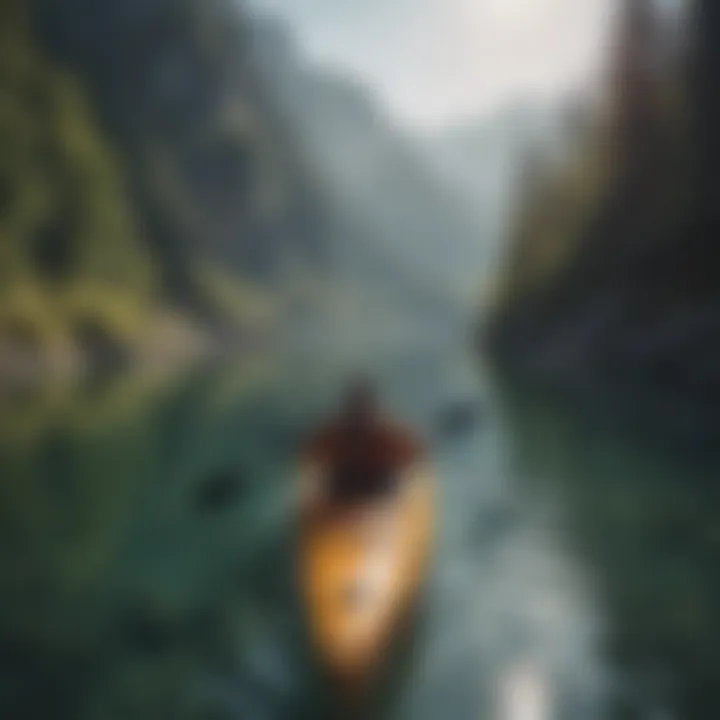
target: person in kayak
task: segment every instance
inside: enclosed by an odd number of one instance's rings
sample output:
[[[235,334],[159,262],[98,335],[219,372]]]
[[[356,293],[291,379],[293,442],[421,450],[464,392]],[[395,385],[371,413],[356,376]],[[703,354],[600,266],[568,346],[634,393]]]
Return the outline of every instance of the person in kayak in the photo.
[[[402,479],[413,466],[423,461],[426,453],[420,442],[411,431],[396,424],[384,416],[374,384],[369,379],[358,379],[350,384],[335,416],[315,433],[306,444],[300,461],[303,471],[303,505],[316,506],[321,498],[330,504],[352,504],[380,498],[393,492],[400,484]]]

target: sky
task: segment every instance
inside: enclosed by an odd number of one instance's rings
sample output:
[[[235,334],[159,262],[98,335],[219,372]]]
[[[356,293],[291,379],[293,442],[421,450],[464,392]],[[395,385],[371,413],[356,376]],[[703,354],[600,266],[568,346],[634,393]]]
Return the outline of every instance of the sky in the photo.
[[[251,7],[286,18],[307,58],[361,78],[399,122],[420,127],[440,127],[487,115],[505,105],[528,99],[553,100],[582,88],[599,76],[612,25],[615,0],[246,0]]]

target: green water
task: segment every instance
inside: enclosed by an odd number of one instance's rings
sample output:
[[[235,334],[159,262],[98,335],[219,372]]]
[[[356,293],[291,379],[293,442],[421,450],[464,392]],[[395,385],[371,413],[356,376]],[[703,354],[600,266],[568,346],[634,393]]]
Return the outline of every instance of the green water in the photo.
[[[0,553],[0,718],[118,720],[205,718],[319,718],[328,701],[308,654],[293,579],[292,458],[303,430],[333,393],[321,373],[251,375],[236,367],[223,367],[160,383],[130,377],[74,389],[50,389],[4,397],[0,425]],[[434,446],[440,482],[437,550],[412,654],[386,670],[393,679],[382,707],[386,717],[415,719],[714,718],[719,663],[720,533],[717,473],[711,461],[671,453],[610,423],[595,423],[558,402],[469,381],[461,392],[482,392],[487,410],[481,422],[467,434]],[[396,360],[383,379],[392,405],[428,431],[433,408],[458,389],[456,368],[434,359],[422,363]]]

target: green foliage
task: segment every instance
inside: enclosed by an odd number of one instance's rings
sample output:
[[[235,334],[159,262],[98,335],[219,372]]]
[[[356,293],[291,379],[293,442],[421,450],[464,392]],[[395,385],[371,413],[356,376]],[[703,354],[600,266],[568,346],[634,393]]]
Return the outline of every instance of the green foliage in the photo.
[[[300,165],[259,88],[247,54],[242,14],[219,3],[184,2],[110,5],[100,14],[94,2],[40,0],[27,7],[19,0],[8,0],[0,7],[0,374],[10,365],[72,365],[82,361],[113,364],[169,351],[186,354],[187,346],[207,345],[207,337],[267,333],[279,317],[270,291],[291,245],[296,259],[305,257],[295,214],[308,208]]]
[[[97,128],[83,91],[69,74],[59,70],[44,57],[32,38],[21,4],[6,2],[0,7],[0,282],[0,340],[14,342],[21,336],[40,351],[72,342],[73,327],[80,320],[91,317],[124,340],[140,331],[153,294],[153,268],[132,210],[117,162]]]
[[[501,305],[515,303],[552,284],[575,260],[586,228],[600,210],[607,197],[612,179],[612,168],[609,164],[604,139],[597,129],[593,134],[588,135],[562,171],[549,174],[545,170],[539,179],[533,176],[530,182],[539,184],[529,186],[511,241],[504,284],[498,290],[497,300]]]
[[[716,231],[706,223],[715,216],[713,195],[716,167],[707,174],[707,162],[699,151],[704,140],[698,131],[704,112],[696,91],[687,81],[687,55],[668,51],[662,36],[642,38],[655,62],[634,64],[635,24],[628,24],[624,46],[630,49],[616,58],[616,83],[607,103],[569,142],[569,158],[559,169],[534,168],[518,211],[519,219],[512,234],[505,271],[497,289],[486,338],[495,354],[514,364],[560,378],[570,370],[590,376],[634,377],[689,393],[718,384],[708,362],[697,358],[691,349],[711,345],[706,335],[711,309],[717,301],[717,254],[711,249]]]
[[[301,226],[304,214],[313,201],[305,196],[306,172],[273,104],[261,89],[258,69],[253,61],[250,31],[241,8],[219,1],[181,0],[116,3],[99,13],[94,0],[71,0],[61,3],[37,0],[39,22],[56,56],[69,63],[91,92],[93,103],[121,154],[123,172],[148,232],[148,242],[158,263],[163,297],[172,304],[201,315],[208,324],[227,324],[195,271],[197,262],[222,266],[232,274],[258,284],[272,285],[291,247],[300,258],[306,255],[308,239]]]

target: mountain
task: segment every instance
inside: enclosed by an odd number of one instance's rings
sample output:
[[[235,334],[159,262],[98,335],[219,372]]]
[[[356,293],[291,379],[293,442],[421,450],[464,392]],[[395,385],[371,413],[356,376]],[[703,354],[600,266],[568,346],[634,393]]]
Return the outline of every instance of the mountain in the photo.
[[[74,127],[58,122],[47,127],[58,147],[93,146],[98,158],[61,157],[68,175],[81,187],[67,200],[73,186],[64,176],[56,181],[58,219],[46,223],[40,201],[27,212],[38,214],[26,222],[53,226],[32,234],[33,282],[26,281],[21,262],[6,267],[13,287],[41,287],[48,320],[9,321],[4,346],[30,346],[39,358],[46,354],[35,335],[58,336],[68,355],[97,364],[126,365],[146,356],[184,355],[217,343],[253,344],[275,331],[311,325],[321,316],[360,343],[361,330],[380,327],[393,342],[412,325],[421,336],[432,326],[447,326],[475,303],[477,271],[495,234],[497,210],[473,177],[449,181],[452,150],[430,152],[427,141],[394,124],[363,84],[303,59],[284,25],[246,13],[242,4],[229,0],[133,0],[99,5],[95,0],[34,0],[29,6],[9,0],[0,9],[5,19],[25,8],[26,17],[19,36],[15,21],[4,24],[9,38],[18,35],[31,51],[49,94],[69,85],[67,105],[76,104]],[[21,105],[34,87],[9,58],[4,69]],[[86,257],[102,256],[121,281],[106,277],[107,269],[91,270],[91,281],[82,280]],[[63,320],[56,317],[64,294],[81,297],[82,308]],[[10,195],[32,159],[22,158],[6,172]],[[51,159],[43,157],[36,173],[39,187],[55,176]],[[5,135],[9,147],[27,122],[22,118]],[[43,104],[31,106],[39,122],[50,119]]]
[[[220,0],[135,0],[100,5],[92,0],[37,0],[42,35],[57,57],[69,64],[89,87],[100,118],[121,153],[128,185],[143,215],[169,293],[173,301],[201,312],[205,320],[213,318],[213,302],[207,296],[209,284],[198,277],[197,267],[210,265],[215,275],[219,268],[262,284],[276,282],[287,265],[321,255],[320,234],[315,224],[312,193],[284,129],[266,98],[249,53],[252,31],[238,4]]]
[[[85,98],[92,129],[115,162],[113,178],[137,227],[123,232],[139,249],[151,275],[149,305],[204,343],[213,339],[254,338],[273,326],[304,326],[323,313],[350,332],[374,325],[367,318],[393,316],[394,327],[447,315],[468,304],[476,280],[468,269],[475,261],[479,230],[476,220],[442,180],[415,142],[386,118],[366,89],[352,79],[309,64],[297,51],[284,26],[247,14],[241,4],[227,0],[134,0],[100,6],[93,0],[33,0],[29,31],[49,66],[73,77]],[[119,356],[136,354],[113,328],[95,329]],[[337,309],[347,303],[354,320],[335,318]]]
[[[289,308],[283,293],[290,277],[321,270],[324,252],[322,207],[284,125],[265,95],[249,52],[251,31],[239,6],[220,0],[136,0],[98,5],[94,0],[7,0],[0,5],[2,95],[0,180],[3,250],[0,350],[2,372],[41,373],[53,367],[63,373],[84,364],[122,366],[146,356],[190,355],[216,339],[250,339],[271,330]]]
[[[604,110],[576,140],[561,173],[538,173],[520,208],[520,218],[512,238],[503,282],[495,299],[495,310],[483,335],[486,348],[503,364],[559,383],[599,381],[620,387],[647,387],[704,400],[720,395],[720,375],[718,371],[720,315],[717,189],[720,160],[718,156],[717,50],[720,45],[720,16],[714,3],[699,2],[686,35],[657,15],[654,4],[645,0],[627,0],[620,34],[612,61],[609,100]]]
[[[333,270],[352,283],[354,279],[365,285],[379,280],[385,293],[405,294],[405,302],[413,304],[420,298],[434,296],[436,305],[466,306],[475,288],[476,279],[467,268],[476,266],[482,241],[481,226],[452,187],[448,187],[435,162],[409,130],[396,126],[365,86],[353,78],[313,64],[301,57],[286,29],[275,20],[259,20],[255,28],[255,49],[265,86],[291,130],[307,166],[311,168],[331,213],[334,231],[330,257]]]
[[[530,103],[519,103],[504,108],[489,116],[465,121],[458,125],[421,135],[417,138],[430,165],[434,168],[439,180],[453,193],[480,229],[482,242],[474,242],[473,249],[476,257],[465,269],[477,276],[477,271],[484,274],[479,286],[491,281],[497,270],[500,249],[515,201],[522,161],[529,147],[549,155],[557,152],[562,136],[562,119],[549,108]]]
[[[146,238],[132,202],[123,185],[119,160],[95,121],[89,97],[75,77],[49,60],[35,39],[25,4],[8,0],[0,5],[0,249],[0,371],[20,375],[46,363],[48,370],[58,370],[74,361],[78,345],[107,358],[116,357],[120,346],[135,343],[158,320],[153,293],[154,266],[146,245]]]

